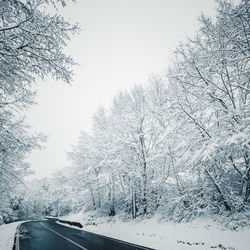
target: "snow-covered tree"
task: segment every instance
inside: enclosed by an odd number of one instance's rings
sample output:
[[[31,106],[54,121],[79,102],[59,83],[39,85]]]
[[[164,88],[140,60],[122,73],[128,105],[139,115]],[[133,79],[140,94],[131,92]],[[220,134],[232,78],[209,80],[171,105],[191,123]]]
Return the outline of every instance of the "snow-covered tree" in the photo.
[[[34,94],[34,84],[37,79],[43,80],[48,74],[54,78],[69,82],[72,76],[71,66],[75,63],[69,56],[65,55],[63,50],[72,35],[78,31],[78,26],[70,24],[62,17],[56,13],[56,7],[60,5],[65,6],[67,1],[61,0],[0,0],[0,190],[1,194],[0,199],[0,203],[2,203],[2,197],[10,197],[11,188],[21,181],[23,176],[28,174],[28,165],[25,161],[25,157],[32,149],[37,148],[42,138],[40,135],[30,135],[28,129],[23,120],[23,111],[29,107],[33,102]]]
[[[141,215],[152,215],[157,211],[165,216],[179,221],[192,218],[205,213],[236,213],[249,209],[250,183],[249,149],[250,143],[249,119],[250,115],[249,82],[249,1],[242,0],[237,4],[227,1],[218,1],[217,16],[214,20],[201,16],[200,21],[201,26],[195,37],[180,44],[175,52],[175,57],[166,75],[152,77],[146,86],[137,86],[129,91],[124,91],[115,96],[109,109],[99,109],[93,117],[93,128],[91,136],[82,132],[78,143],[69,154],[73,164],[73,173],[74,185],[84,196],[85,203],[83,207],[103,211],[108,203],[108,213],[112,215],[120,213],[134,217]]]

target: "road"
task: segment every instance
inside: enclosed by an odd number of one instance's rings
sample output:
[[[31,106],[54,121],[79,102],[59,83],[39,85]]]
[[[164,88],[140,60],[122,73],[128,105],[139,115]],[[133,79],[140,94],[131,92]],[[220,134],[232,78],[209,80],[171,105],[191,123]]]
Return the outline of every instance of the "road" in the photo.
[[[41,221],[36,221],[26,222],[20,225],[19,230],[19,236],[16,237],[15,244],[16,245],[15,250],[22,250],[81,250],[79,249],[88,250],[136,250],[134,249],[143,250],[149,250],[150,248],[135,245],[106,237],[98,235],[84,231],[71,228],[67,227],[57,224],[55,220],[43,220]]]

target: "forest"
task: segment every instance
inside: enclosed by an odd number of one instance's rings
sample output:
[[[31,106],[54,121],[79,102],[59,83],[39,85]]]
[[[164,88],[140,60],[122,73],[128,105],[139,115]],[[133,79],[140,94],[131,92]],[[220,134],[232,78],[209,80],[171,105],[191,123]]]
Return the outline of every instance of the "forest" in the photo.
[[[108,108],[100,107],[93,116],[92,133],[82,131],[77,142],[67,154],[71,166],[58,170],[52,177],[26,182],[22,179],[30,173],[26,157],[31,150],[40,146],[45,140],[43,135],[31,135],[22,118],[25,111],[33,102],[34,94],[31,90],[35,80],[50,74],[55,78],[70,82],[72,59],[64,55],[62,50],[70,36],[78,32],[78,27],[68,23],[58,16],[48,16],[40,13],[39,6],[24,6],[21,1],[0,1],[0,13],[3,26],[0,30],[0,106],[1,132],[0,143],[0,216],[4,222],[37,217],[45,215],[60,216],[81,211],[92,211],[98,216],[119,216],[127,220],[142,217],[150,218],[157,213],[166,219],[178,222],[191,220],[204,215],[237,218],[243,223],[250,223],[244,212],[250,212],[250,107],[249,56],[250,52],[249,1],[243,0],[236,4],[230,1],[218,1],[216,18],[212,18],[201,15],[199,19],[200,27],[195,36],[180,42],[165,73],[152,75],[147,83],[135,86],[131,89],[117,94]],[[63,0],[50,2],[65,4]]]

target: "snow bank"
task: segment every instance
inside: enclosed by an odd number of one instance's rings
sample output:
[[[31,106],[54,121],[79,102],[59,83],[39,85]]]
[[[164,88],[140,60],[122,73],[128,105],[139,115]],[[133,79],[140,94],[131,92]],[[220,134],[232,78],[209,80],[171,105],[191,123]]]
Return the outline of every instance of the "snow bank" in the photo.
[[[5,224],[0,226],[0,250],[12,250],[14,242],[15,235],[17,226],[24,222],[15,222],[13,223]]]
[[[250,228],[241,229],[237,231],[233,231],[222,227],[211,219],[207,218],[200,218],[188,223],[160,222],[159,218],[155,216],[154,218],[140,221],[135,220],[128,222],[124,222],[114,218],[111,221],[107,222],[111,217],[101,218],[93,220],[88,218],[82,214],[75,214],[65,217],[63,219],[78,221],[84,225],[83,230],[130,242],[136,244],[145,246],[161,250],[170,249],[195,249],[199,250],[206,249],[226,249],[249,250],[250,242]]]

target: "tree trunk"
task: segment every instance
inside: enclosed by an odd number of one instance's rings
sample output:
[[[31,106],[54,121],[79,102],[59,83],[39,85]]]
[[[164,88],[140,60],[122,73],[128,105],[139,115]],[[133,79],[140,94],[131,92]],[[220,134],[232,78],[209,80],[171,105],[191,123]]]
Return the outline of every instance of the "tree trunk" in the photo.
[[[144,216],[147,212],[147,168],[146,157],[147,159],[146,151],[145,140],[144,135],[141,128],[140,132],[141,132],[139,139],[140,137],[140,139],[142,155],[143,167],[143,175],[142,173],[143,181],[143,198],[142,200],[143,210]],[[142,124],[141,125],[142,127]]]
[[[250,194],[250,172],[249,159],[248,152],[246,151],[244,156],[246,167],[246,183],[247,181],[246,186],[245,195],[244,202],[247,202]]]
[[[208,175],[212,182],[218,192],[220,196],[223,201],[224,204],[226,208],[226,210],[231,211],[231,207],[230,206],[227,202],[222,192],[217,184],[214,179],[206,169],[205,170],[206,174]]]
[[[132,216],[134,220],[136,217],[136,196],[134,188],[134,180],[133,178],[132,185]]]
[[[90,191],[91,195],[92,203],[94,210],[96,210],[96,205],[94,197],[93,189],[89,186]]]
[[[114,178],[112,175],[112,191],[109,185],[109,187],[110,191],[109,189],[109,195],[110,209],[109,216],[115,216],[115,189],[114,182]]]

